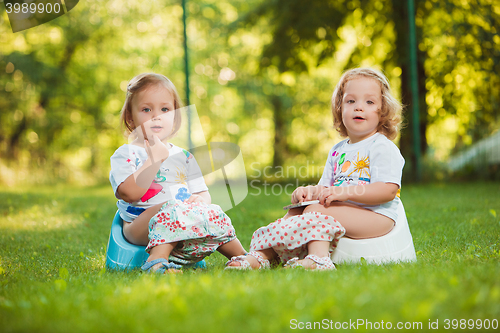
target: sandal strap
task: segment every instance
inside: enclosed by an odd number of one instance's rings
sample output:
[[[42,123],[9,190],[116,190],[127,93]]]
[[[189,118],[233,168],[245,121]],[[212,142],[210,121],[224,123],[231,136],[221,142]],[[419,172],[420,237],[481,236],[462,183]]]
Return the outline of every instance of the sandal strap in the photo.
[[[294,257],[294,258],[288,260],[285,264],[285,266],[290,266],[292,268],[298,267],[300,267],[298,266],[303,267],[300,263],[298,263],[299,258],[298,257]]]
[[[304,259],[309,259],[315,262],[317,266],[316,265],[316,269],[321,270],[330,270],[335,269],[335,265],[334,264],[329,256],[323,257],[322,258],[317,256],[318,255],[311,254],[306,256]]]
[[[226,269],[237,269],[244,270],[251,269],[251,267],[250,263],[246,260],[246,256],[247,254],[243,255],[237,256],[235,256],[230,259],[225,265],[226,265]],[[228,266],[229,262],[230,264],[232,262],[239,262],[240,264],[240,266]]]
[[[164,258],[161,258],[145,262],[141,268],[143,270],[149,272],[151,272],[151,268],[155,265],[161,263],[162,267],[158,268],[155,272],[160,273],[164,273],[166,270],[171,269],[180,269],[183,267],[180,265],[178,265],[172,262],[170,262],[166,259]]]
[[[243,255],[232,257],[226,264],[226,269],[235,269],[248,270],[252,269],[251,266],[250,262],[248,261],[246,257],[250,255],[251,256],[255,258],[259,263],[260,265],[259,269],[269,269],[270,267],[270,261],[266,259],[263,258],[261,254],[255,251],[252,251]],[[229,266],[227,265],[232,262],[240,262],[240,266]]]
[[[269,269],[270,267],[270,262],[268,259],[264,259],[262,255],[259,253],[255,251],[251,251],[246,255],[250,255],[257,259],[260,265],[259,269]]]
[[[311,268],[311,270],[334,270],[336,269],[330,257],[318,257],[317,255],[313,255],[311,254],[312,255],[308,255],[303,259],[309,259],[316,263],[316,267],[315,268]],[[297,261],[301,260],[297,257],[291,259],[286,262],[285,266],[289,266],[292,268],[300,267],[304,267],[302,264]]]

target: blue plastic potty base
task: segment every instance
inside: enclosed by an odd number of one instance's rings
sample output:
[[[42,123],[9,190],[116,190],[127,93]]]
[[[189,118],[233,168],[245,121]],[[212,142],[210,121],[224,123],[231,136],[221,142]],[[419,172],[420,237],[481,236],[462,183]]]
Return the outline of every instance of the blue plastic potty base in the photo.
[[[149,256],[149,255],[145,250],[146,247],[132,244],[127,241],[123,235],[123,228],[122,230],[123,221],[120,216],[118,210],[114,217],[112,224],[107,248],[106,259],[106,268],[113,270],[123,270],[134,269],[142,266]],[[205,260],[203,260],[194,264],[184,265],[185,268],[206,269],[206,265]]]

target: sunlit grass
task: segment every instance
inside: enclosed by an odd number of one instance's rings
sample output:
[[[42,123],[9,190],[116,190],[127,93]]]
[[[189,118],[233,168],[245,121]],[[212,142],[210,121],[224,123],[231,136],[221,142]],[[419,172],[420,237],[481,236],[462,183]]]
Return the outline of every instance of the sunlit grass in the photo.
[[[462,184],[404,186],[402,194],[417,252],[418,263],[375,266],[363,265],[342,265],[334,272],[311,272],[279,268],[271,271],[229,272],[223,270],[225,259],[219,253],[207,258],[208,269],[204,271],[186,271],[183,275],[153,276],[144,274],[137,270],[127,273],[104,270],[106,246],[112,218],[117,208],[109,187],[79,188],[69,186],[0,191],[0,320],[3,332],[167,332],[231,332],[235,331],[266,332],[290,331],[294,323],[319,322],[323,323],[356,321],[421,323],[423,329],[428,328],[429,322],[439,320],[441,327],[445,318],[500,319],[500,243],[500,183]],[[288,202],[286,196],[256,196],[252,189],[244,202],[228,212],[244,245],[248,247],[252,233],[257,228],[282,215],[282,206]]]

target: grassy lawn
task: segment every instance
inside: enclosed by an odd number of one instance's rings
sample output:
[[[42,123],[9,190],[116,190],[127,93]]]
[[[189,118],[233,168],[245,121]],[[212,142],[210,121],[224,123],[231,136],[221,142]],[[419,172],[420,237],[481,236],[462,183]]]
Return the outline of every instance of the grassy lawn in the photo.
[[[181,275],[150,276],[137,271],[127,273],[104,270],[106,246],[116,206],[109,186],[85,188],[67,187],[0,189],[0,332],[281,332],[310,327],[334,329],[340,325],[361,330],[401,326],[428,331],[430,323],[441,328],[475,328],[485,319],[500,321],[500,183],[459,184],[404,186],[402,194],[419,261],[411,264],[369,265],[342,265],[334,272],[313,272],[279,269],[269,271],[229,272],[222,270],[226,259],[217,253],[207,259],[208,270],[188,271]],[[254,188],[242,203],[228,212],[244,246],[248,247],[252,233],[258,227],[269,223],[283,214],[281,207],[289,201],[286,195],[274,196],[257,195]],[[476,320],[473,326],[471,321],[451,322],[455,319]]]

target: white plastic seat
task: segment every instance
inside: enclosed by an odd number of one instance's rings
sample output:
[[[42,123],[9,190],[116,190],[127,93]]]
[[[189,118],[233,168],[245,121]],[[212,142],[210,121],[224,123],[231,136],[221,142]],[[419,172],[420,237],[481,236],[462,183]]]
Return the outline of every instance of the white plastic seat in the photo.
[[[394,227],[388,234],[376,238],[362,239],[353,239],[345,237],[340,239],[337,247],[332,255],[332,261],[337,264],[346,263],[355,263],[360,262],[363,257],[366,263],[379,264],[394,262],[409,262],[416,261],[416,255],[413,242],[402,201],[398,208],[398,218]]]

